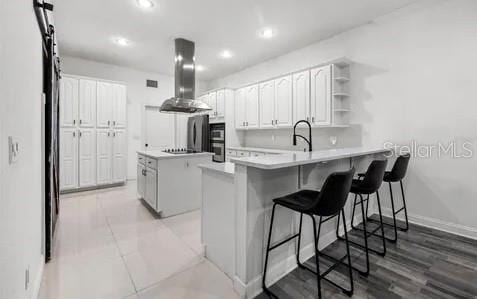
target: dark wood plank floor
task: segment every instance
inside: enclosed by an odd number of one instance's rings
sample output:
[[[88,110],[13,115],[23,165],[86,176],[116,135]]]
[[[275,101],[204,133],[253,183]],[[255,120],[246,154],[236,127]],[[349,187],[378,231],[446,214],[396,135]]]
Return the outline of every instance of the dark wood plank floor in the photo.
[[[367,278],[360,276],[358,272],[353,272],[355,292],[352,298],[377,298],[381,299],[406,298],[477,298],[477,241],[424,227],[410,224],[409,232],[398,231],[398,241],[395,245],[387,241],[387,253],[385,257],[381,257],[374,254],[370,255],[371,271]],[[315,276],[306,270],[296,269],[269,288],[280,298],[317,298],[317,290]],[[322,279],[322,290],[323,298],[350,298],[336,288]],[[340,284],[348,287],[347,268],[341,266],[331,273],[327,277]],[[345,255],[345,243],[341,241],[336,241],[325,249],[326,253],[338,257]],[[356,247],[352,247],[351,252],[353,265],[359,267],[363,265],[364,256],[361,250]],[[350,239],[362,241],[361,232],[353,230],[350,234]],[[330,264],[325,258],[320,258],[320,269],[323,273]],[[370,246],[380,248],[380,240],[372,236]],[[305,262],[310,267],[314,268],[314,257]],[[257,298],[269,298],[263,292]],[[387,228],[385,233],[390,235],[391,231]]]

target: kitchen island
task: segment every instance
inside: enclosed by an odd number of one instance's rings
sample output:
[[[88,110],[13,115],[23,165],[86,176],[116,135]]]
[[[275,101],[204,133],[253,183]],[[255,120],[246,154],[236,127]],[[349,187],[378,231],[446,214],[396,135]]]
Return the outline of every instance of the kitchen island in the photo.
[[[333,172],[347,169],[354,166],[358,172],[365,171],[372,159],[383,159],[391,151],[381,148],[354,147],[310,152],[292,152],[274,155],[230,159],[235,164],[232,171],[232,166],[214,167],[199,165],[202,169],[202,216],[215,220],[213,224],[205,221],[202,226],[202,236],[206,257],[214,263],[232,278],[235,290],[245,298],[252,298],[261,292],[261,282],[267,237],[273,203],[271,199],[295,192],[300,188],[319,189],[328,175]],[[289,242],[270,253],[267,277],[267,285],[272,284],[296,267],[295,242]],[[277,207],[271,243],[284,239],[297,231],[299,215],[285,208]],[[314,255],[311,220],[304,218],[301,252],[302,261]],[[335,232],[336,222],[323,224],[319,247],[324,248],[336,239]],[[349,212],[350,200],[346,208]]]
[[[162,217],[167,217],[198,209],[201,207],[201,199],[200,195],[201,191],[201,174],[200,170],[197,166],[200,164],[212,163],[212,159],[213,153],[187,153],[175,154],[158,151],[138,151],[137,174],[137,191],[139,198],[144,199],[145,203]]]

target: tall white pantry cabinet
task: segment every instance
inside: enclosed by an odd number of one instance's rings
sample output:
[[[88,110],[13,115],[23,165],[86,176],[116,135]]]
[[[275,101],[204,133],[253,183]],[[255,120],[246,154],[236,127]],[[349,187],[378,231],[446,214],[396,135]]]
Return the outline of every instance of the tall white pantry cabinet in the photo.
[[[68,75],[64,75],[60,82],[60,191],[88,188],[126,182],[127,149],[126,118],[127,93],[125,85],[101,80]]]

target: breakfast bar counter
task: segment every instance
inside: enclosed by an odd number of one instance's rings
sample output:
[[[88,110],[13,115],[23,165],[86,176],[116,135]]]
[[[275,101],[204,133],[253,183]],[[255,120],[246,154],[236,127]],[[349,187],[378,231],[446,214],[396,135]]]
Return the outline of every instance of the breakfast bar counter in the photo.
[[[231,173],[232,165],[212,168],[208,166],[200,166],[202,170],[202,214],[215,222],[202,225],[202,236],[206,256],[232,278],[236,291],[245,298],[252,298],[261,292],[261,281],[264,262],[267,235],[270,223],[272,199],[303,189],[319,189],[328,175],[333,172],[340,171],[355,167],[357,172],[364,171],[372,160],[385,158],[391,151],[377,147],[354,147],[307,152],[291,152],[267,156],[236,158],[230,159],[235,165]],[[269,270],[267,276],[267,285],[272,284],[296,267],[295,246],[294,241],[274,250],[269,257]],[[271,242],[284,239],[297,231],[299,216],[295,213],[277,206]],[[303,261],[314,255],[311,225],[305,222],[310,220],[304,220],[302,244],[300,253]],[[323,225],[319,247],[325,247],[334,241],[336,224],[331,221]],[[349,211],[349,203],[345,210]]]

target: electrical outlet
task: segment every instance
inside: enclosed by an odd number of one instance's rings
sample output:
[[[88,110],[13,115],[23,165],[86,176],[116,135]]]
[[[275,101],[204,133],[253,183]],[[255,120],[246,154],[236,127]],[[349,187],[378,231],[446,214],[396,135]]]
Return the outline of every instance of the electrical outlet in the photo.
[[[19,154],[19,143],[11,136],[8,137],[8,141],[9,151],[8,149],[9,155],[9,163],[12,164],[16,162],[17,162]]]

